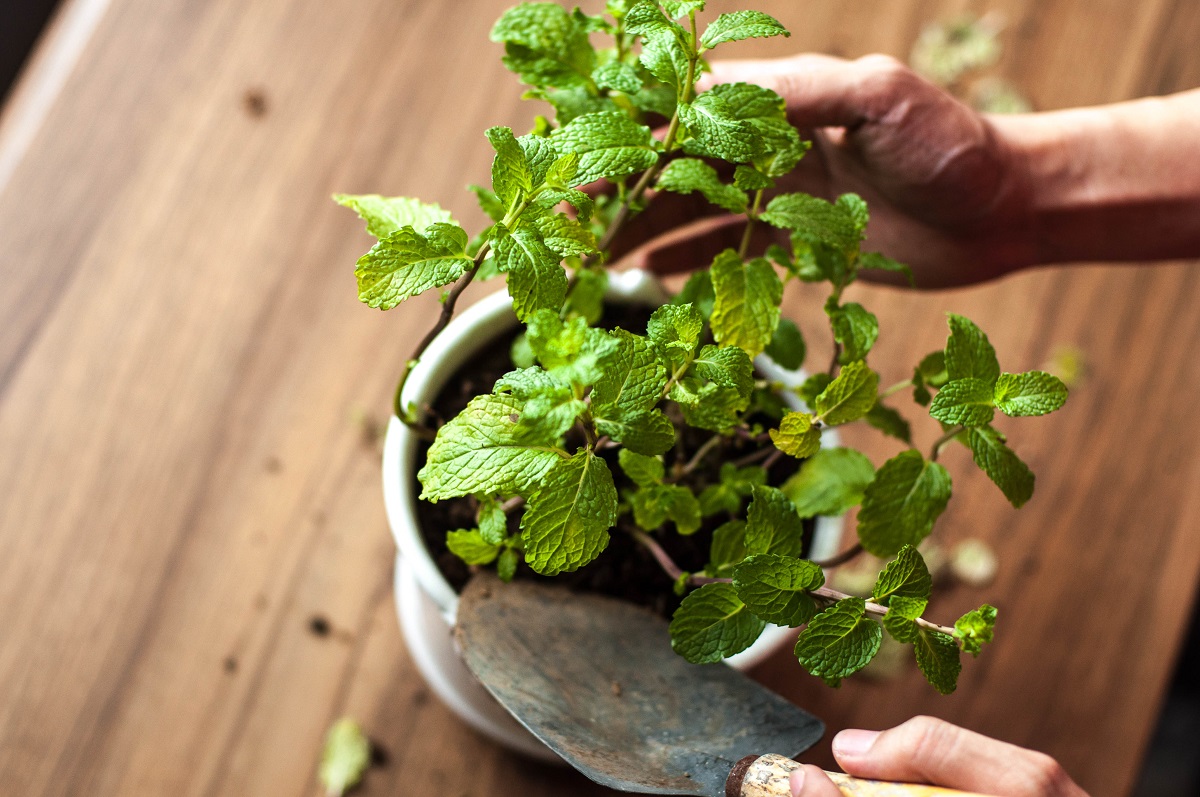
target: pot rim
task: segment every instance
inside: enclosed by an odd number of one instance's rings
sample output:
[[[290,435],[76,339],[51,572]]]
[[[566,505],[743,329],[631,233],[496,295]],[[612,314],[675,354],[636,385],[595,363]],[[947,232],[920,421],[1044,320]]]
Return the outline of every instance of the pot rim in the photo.
[[[459,597],[437,566],[421,538],[419,520],[416,513],[417,491],[412,488],[418,439],[399,418],[391,416],[385,441],[382,472],[385,503],[390,528],[400,553],[412,569],[413,576],[439,608],[449,624],[453,626]],[[432,399],[456,370],[474,355],[482,343],[517,325],[509,294],[502,289],[483,298],[463,311],[435,338],[411,372],[402,395],[403,404],[427,402]],[[670,297],[652,273],[638,270],[610,273],[609,297],[662,305]],[[812,558],[827,558],[835,554],[841,538],[842,521],[841,517],[817,517],[813,538]],[[770,379],[792,387],[804,382],[804,373],[784,369],[764,354],[755,359],[755,366]],[[741,667],[752,666],[774,650],[775,644],[769,644],[762,651],[749,649],[726,660]],[[823,449],[839,444],[836,430],[827,430],[822,436]],[[793,629],[769,627],[763,638],[775,631],[781,637],[793,633]],[[784,397],[796,409],[803,409],[803,403],[793,394]]]

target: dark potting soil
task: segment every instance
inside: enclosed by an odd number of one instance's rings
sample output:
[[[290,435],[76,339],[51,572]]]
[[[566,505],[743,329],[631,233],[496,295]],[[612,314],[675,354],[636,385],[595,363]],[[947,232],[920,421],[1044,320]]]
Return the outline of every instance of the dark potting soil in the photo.
[[[519,566],[516,578],[545,580],[574,589],[606,594],[649,607],[669,618],[682,600],[673,592],[673,583],[651,554],[618,526],[612,530],[609,544],[596,560],[577,571],[549,578],[538,575],[524,563]],[[476,396],[490,391],[498,378],[515,368],[510,357],[511,344],[521,330],[517,328],[481,349],[451,378],[433,403],[431,412],[439,423],[454,417]],[[457,592],[467,583],[473,569],[448,550],[445,535],[450,530],[475,528],[477,504],[471,496],[437,502],[417,501],[417,514],[425,543],[443,574]],[[684,571],[700,572],[709,560],[712,532],[729,518],[720,514],[707,519],[697,533],[683,537],[672,530],[656,536],[661,545]],[[698,487],[716,482],[721,463],[755,452],[760,445],[741,439],[730,439],[721,451],[710,453],[686,484]],[[633,307],[609,307],[600,325],[607,329],[618,326],[644,335],[650,310]],[[618,466],[615,448],[600,453],[609,463],[619,494],[635,488]],[[684,457],[689,457],[712,433],[684,426],[682,434]],[[798,469],[797,461],[785,457],[772,467],[769,482],[778,486]],[[519,531],[519,511],[509,516],[510,532]],[[668,474],[672,470],[676,449],[663,456]],[[814,524],[805,520],[805,546],[810,543]],[[429,444],[423,442],[418,449],[418,462],[423,462]],[[568,439],[568,450],[583,442]]]

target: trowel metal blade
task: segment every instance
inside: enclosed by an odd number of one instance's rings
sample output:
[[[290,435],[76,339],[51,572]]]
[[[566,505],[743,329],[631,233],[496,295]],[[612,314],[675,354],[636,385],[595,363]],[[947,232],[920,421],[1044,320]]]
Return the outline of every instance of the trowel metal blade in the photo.
[[[529,582],[502,583],[489,573],[475,576],[461,595],[455,632],[468,667],[494,696],[525,727],[591,780],[617,790],[655,794],[724,795],[725,779],[736,761],[749,754],[779,753],[793,758],[823,736],[823,722],[726,665],[691,665],[671,650],[667,624],[661,617],[626,602]]]

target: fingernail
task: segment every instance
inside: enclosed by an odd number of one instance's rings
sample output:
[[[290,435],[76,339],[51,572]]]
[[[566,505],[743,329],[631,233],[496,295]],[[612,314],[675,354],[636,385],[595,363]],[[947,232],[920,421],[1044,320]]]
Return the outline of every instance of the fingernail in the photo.
[[[806,774],[804,766],[793,771],[790,776],[790,788],[792,797],[800,797],[803,793]]]
[[[832,747],[835,755],[856,756],[865,755],[873,745],[880,732],[854,729],[849,729],[838,733],[833,740]]]

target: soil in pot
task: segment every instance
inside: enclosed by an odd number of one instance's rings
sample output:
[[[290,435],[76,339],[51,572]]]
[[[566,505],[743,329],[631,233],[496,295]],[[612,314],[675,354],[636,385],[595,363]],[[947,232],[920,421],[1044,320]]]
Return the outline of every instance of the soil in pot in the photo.
[[[609,545],[595,561],[577,571],[546,579],[571,588],[613,596],[646,606],[669,618],[682,599],[673,592],[673,584],[652,555],[618,527],[613,529]],[[497,379],[515,368],[510,358],[511,345],[521,330],[516,328],[481,349],[451,377],[432,405],[433,416],[441,422],[457,415],[478,394],[489,392]],[[436,502],[417,501],[417,514],[424,542],[445,578],[459,592],[470,577],[472,569],[449,551],[446,545],[446,532],[475,527],[477,504],[471,496]],[[699,531],[686,537],[672,531],[658,536],[659,541],[680,567],[689,572],[701,571],[708,560],[713,531],[729,518],[722,515],[707,518]],[[762,445],[741,439],[731,439],[720,454],[713,452],[693,474],[693,481],[705,484],[715,483],[721,464],[756,452]],[[644,334],[651,310],[639,307],[609,306],[600,326],[607,329],[618,327]],[[696,451],[711,433],[684,426],[682,448],[685,457]],[[769,483],[779,485],[798,469],[797,461],[785,457],[771,468]],[[617,465],[615,448],[601,453],[608,460],[619,494],[634,487]],[[522,562],[515,577],[526,579],[544,579]],[[805,520],[805,545],[810,543],[814,526],[813,520]],[[676,458],[678,448],[663,456],[669,473]],[[519,511],[509,517],[512,532],[518,530]],[[423,463],[428,442],[418,446],[418,461]],[[568,450],[583,443],[568,439]]]

